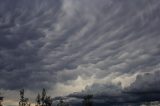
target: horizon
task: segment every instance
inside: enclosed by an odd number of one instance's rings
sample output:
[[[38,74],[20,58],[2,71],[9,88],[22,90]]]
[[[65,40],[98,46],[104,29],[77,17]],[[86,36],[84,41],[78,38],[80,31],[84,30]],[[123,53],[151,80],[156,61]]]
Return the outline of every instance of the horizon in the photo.
[[[90,100],[92,101],[93,105],[94,106],[100,105],[101,106],[105,106],[107,103],[107,106],[127,106],[125,105],[129,106],[127,105],[136,106],[158,106],[160,105],[160,101],[156,101],[158,100],[154,101],[150,100],[151,101],[142,101],[136,102],[136,101],[120,102],[107,102],[106,104],[102,103],[98,102],[100,103],[98,103],[93,100],[97,98],[93,95],[86,95],[88,94],[84,95],[81,97],[79,98],[81,99],[78,104],[77,104],[70,102],[67,101],[68,98],[66,97],[60,97],[60,96],[52,98],[51,96],[52,106],[57,106],[58,102],[59,104],[61,99],[62,100],[65,101],[63,102],[69,104],[69,106],[75,105],[78,106],[82,106],[83,101],[84,101],[87,96],[92,96]],[[28,106],[37,106],[37,99],[36,97],[34,103],[32,100],[31,102],[29,101],[26,102],[30,105]],[[19,106],[19,104],[17,104],[21,101],[20,97],[19,97],[19,101],[14,101],[18,103],[15,105],[8,104],[7,106]],[[5,102],[5,99],[2,99],[5,97],[0,96],[1,99],[0,100],[1,100],[3,101],[1,102]],[[50,96],[46,94],[46,97],[50,97]],[[26,98],[25,96],[25,92],[24,95],[24,99]],[[26,99],[30,100],[29,98]],[[19,93],[21,91],[20,89]],[[41,94],[40,97],[42,97]],[[2,104],[2,106],[3,106],[3,103]],[[20,96],[22,95],[18,95]],[[68,106],[67,104],[66,106]],[[43,95],[43,92],[42,93]]]

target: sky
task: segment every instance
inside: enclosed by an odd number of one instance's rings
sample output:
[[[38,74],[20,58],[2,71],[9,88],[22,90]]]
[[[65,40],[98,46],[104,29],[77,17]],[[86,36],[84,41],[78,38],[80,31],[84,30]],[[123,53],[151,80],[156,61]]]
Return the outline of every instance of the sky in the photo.
[[[18,104],[19,94],[19,90],[23,88],[25,89],[25,97],[28,97],[32,103],[35,103],[35,99],[38,93],[44,88],[47,90],[47,94],[57,100],[58,97],[62,97],[74,106],[80,105],[84,95],[93,94],[93,102],[99,106],[103,106],[117,104],[133,103],[137,105],[147,102],[160,100],[160,35],[160,1],[156,0],[0,0],[0,88],[1,96],[5,97],[4,106],[14,106]]]

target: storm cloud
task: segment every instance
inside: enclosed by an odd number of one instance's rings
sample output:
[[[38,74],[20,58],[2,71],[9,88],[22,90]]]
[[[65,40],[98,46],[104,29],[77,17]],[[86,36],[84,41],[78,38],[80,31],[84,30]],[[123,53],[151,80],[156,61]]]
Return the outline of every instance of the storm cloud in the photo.
[[[160,84],[158,76],[160,71],[160,34],[159,26],[160,18],[160,1],[154,0],[121,0],[123,1],[115,0],[44,0],[35,0],[31,1],[21,0],[0,0],[0,85],[1,91],[5,92],[5,90],[14,91],[23,88],[31,92],[45,88],[50,91],[51,96],[64,95],[72,94],[73,92],[86,93],[90,92],[97,95],[97,97],[102,96],[98,91],[110,92],[112,96],[113,94],[126,97],[131,97],[130,100],[137,101],[142,100],[134,98],[141,98],[137,95],[143,94],[142,92],[147,93],[148,97],[147,99],[152,101],[159,99],[159,84]],[[156,93],[158,98],[156,99],[152,99],[151,93]],[[120,100],[126,102],[124,98]],[[113,100],[120,101],[117,98]],[[127,91],[127,95],[123,93]],[[130,96],[134,94],[135,96]]]
[[[76,92],[69,95],[65,99],[69,101],[71,98],[75,98],[77,101],[75,102],[76,104],[78,100],[81,101],[82,101],[85,96],[88,95],[93,95],[93,103],[94,103],[101,106],[101,105],[105,105],[105,104],[113,106],[117,105],[119,106],[123,105],[122,106],[128,105],[130,104],[131,106],[138,105],[142,104],[146,102],[159,101],[160,97],[159,79],[160,78],[155,76],[159,76],[159,71],[156,72],[151,74],[152,73],[146,73],[142,75],[138,75],[136,78],[136,79],[129,87],[123,88],[122,89],[121,83],[115,84],[111,83],[101,84],[93,84],[92,86],[88,86],[81,92]]]

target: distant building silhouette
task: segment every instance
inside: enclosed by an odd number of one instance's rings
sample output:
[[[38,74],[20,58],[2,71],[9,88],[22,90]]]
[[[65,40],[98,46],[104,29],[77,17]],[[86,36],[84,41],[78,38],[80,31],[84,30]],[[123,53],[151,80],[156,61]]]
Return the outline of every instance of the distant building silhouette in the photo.
[[[86,95],[85,97],[84,95],[83,106],[92,106],[93,104],[91,100],[93,97],[93,95]]]
[[[57,106],[69,106],[69,104],[64,102],[63,99],[60,99],[59,104],[58,102]]]

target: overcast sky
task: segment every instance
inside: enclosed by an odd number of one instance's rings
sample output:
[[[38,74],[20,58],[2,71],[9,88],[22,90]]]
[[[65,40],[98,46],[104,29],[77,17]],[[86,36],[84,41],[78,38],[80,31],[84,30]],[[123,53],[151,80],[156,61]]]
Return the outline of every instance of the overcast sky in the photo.
[[[132,102],[136,103],[150,101],[155,101],[160,100],[160,28],[160,1],[156,0],[0,0],[0,91],[5,98],[5,105],[16,105],[19,97],[19,90],[23,88],[25,89],[25,96],[30,98],[33,103],[38,92],[41,92],[42,88],[46,88],[48,95],[54,97],[61,96],[65,96],[66,101],[76,104],[80,103],[83,96],[87,94],[93,94],[94,96],[93,101],[98,104],[104,106],[114,103],[125,103]]]

